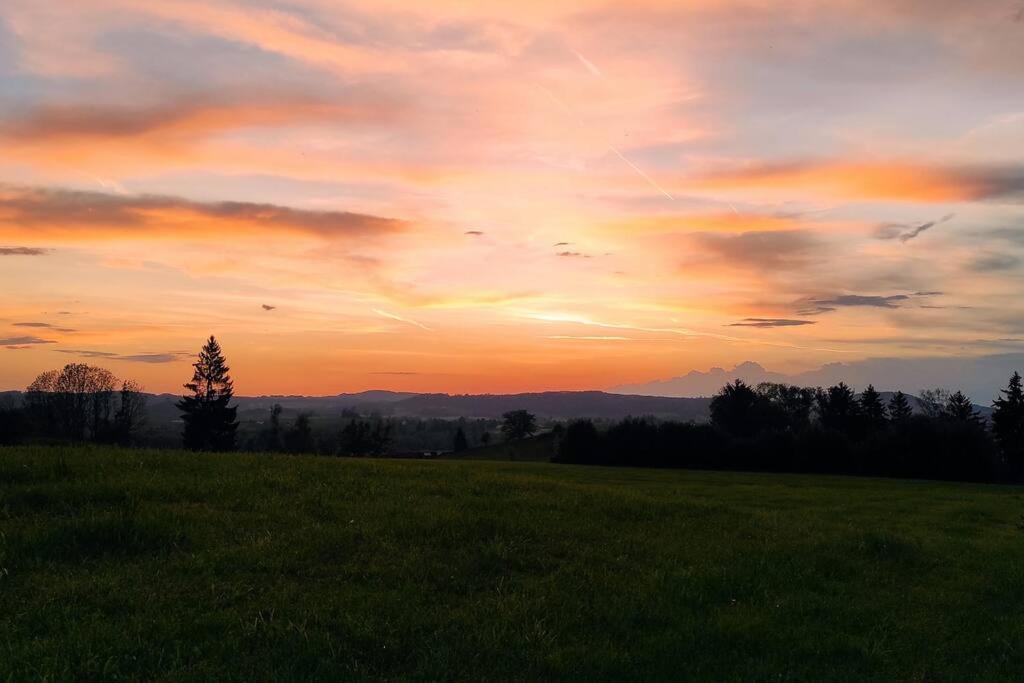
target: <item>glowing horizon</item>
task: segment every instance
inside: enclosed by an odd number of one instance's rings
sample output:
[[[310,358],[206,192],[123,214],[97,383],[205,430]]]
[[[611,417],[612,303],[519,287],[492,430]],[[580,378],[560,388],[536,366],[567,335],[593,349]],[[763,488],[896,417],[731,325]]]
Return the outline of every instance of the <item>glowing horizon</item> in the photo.
[[[239,394],[331,394],[372,389],[465,393],[609,388],[752,360],[787,373],[873,357],[962,357],[1022,351],[1024,310],[1024,13],[1018,0],[855,2],[593,2],[459,3],[197,0],[6,1],[0,8],[0,343],[0,390],[22,388],[42,371],[81,359],[137,380],[152,392],[178,392],[205,337],[214,333],[224,347]]]

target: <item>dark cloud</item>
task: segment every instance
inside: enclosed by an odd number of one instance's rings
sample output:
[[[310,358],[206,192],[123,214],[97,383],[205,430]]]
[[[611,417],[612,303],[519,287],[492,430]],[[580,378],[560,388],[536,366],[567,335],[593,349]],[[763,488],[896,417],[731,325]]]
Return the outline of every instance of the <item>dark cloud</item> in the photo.
[[[591,255],[585,253],[572,251],[563,251],[556,254],[560,257],[581,258],[591,258]]]
[[[393,376],[410,376],[419,375],[423,373],[410,371],[377,371],[368,373],[368,374],[372,375]]]
[[[970,269],[976,272],[997,272],[1011,270],[1020,265],[1021,259],[1015,256],[1007,254],[997,254],[993,253],[982,256],[974,260],[970,265]]]
[[[898,308],[902,302],[908,301],[912,297],[904,294],[885,296],[850,294],[852,295],[841,295],[830,298],[812,299],[804,303],[797,311],[802,315],[815,315],[834,311],[839,307],[868,307],[892,309]]]
[[[263,310],[268,311],[275,310],[276,306],[266,304],[262,304],[261,306]]]
[[[569,246],[573,243],[569,242],[563,242],[558,242],[553,245],[555,247]]]
[[[897,239],[904,243],[917,237],[924,232],[935,226],[946,222],[955,217],[955,214],[948,214],[940,219],[914,225],[902,224],[887,224],[879,227],[875,236],[879,239]]]
[[[942,296],[945,292],[934,290],[930,291],[920,291],[914,292],[914,296],[919,297],[923,297]]]
[[[465,231],[464,234],[468,236],[481,236],[485,233],[484,232],[479,230],[468,230],[470,231]]]
[[[17,337],[0,338],[0,346],[22,346],[29,345],[52,344],[58,343],[56,341],[43,339],[35,336],[21,336]]]
[[[46,255],[49,250],[40,248],[22,247],[0,247],[0,256],[37,256]]]
[[[767,328],[786,327],[810,325],[816,324],[816,321],[793,319],[746,318],[741,321],[733,323],[727,326],[738,327],[746,327]]]
[[[41,322],[20,322],[12,324],[15,327],[42,328],[51,329],[58,332],[69,333],[75,332],[76,330],[68,328],[60,327],[47,323]]]
[[[192,354],[183,352],[145,353],[124,355],[112,352],[88,350],[66,349],[64,350],[57,350],[62,353],[79,356],[85,358],[100,358],[119,361],[158,364],[174,362]]]
[[[185,354],[171,353],[154,353],[150,354],[141,354],[117,356],[116,360],[135,362],[160,364],[173,362],[178,360]]]
[[[108,352],[84,350],[61,349],[57,352],[71,355],[75,355],[87,358],[109,358],[116,357],[119,355],[112,352]]]
[[[41,188],[25,188],[0,185],[0,207],[5,215],[2,221],[21,228],[56,228],[60,229],[100,227],[126,230],[136,234],[141,230],[160,228],[162,224],[152,214],[167,211],[177,211],[219,221],[237,221],[245,228],[266,229],[292,229],[327,237],[346,234],[372,234],[398,231],[408,226],[404,221],[362,214],[338,211],[312,211],[276,205],[244,202],[198,202],[176,197],[152,195],[127,196],[94,192]]]

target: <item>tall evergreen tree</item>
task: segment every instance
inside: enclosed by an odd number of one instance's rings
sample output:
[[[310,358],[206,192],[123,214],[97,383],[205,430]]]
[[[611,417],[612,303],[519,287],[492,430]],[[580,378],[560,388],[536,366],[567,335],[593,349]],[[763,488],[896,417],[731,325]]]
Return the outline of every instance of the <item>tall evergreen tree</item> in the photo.
[[[889,401],[888,413],[891,420],[896,423],[902,423],[907,421],[912,416],[913,412],[906,395],[901,391],[896,391]]]
[[[464,430],[461,426],[458,427],[453,439],[453,452],[459,453],[468,449],[468,441]]]
[[[887,415],[886,408],[879,394],[875,389],[871,383],[862,393],[860,399],[861,410],[869,425],[873,428],[878,428],[884,425],[887,419]]]
[[[999,392],[1004,395],[993,400],[992,429],[998,441],[1004,457],[1018,475],[1024,467],[1024,392],[1021,375],[1015,371],[1006,389]]]
[[[200,351],[197,362],[193,363],[194,373],[192,380],[183,386],[191,393],[176,404],[181,411],[184,424],[183,438],[185,447],[193,450],[216,451],[232,450],[235,446],[235,438],[238,425],[236,418],[237,406],[228,406],[233,396],[233,384],[220,346],[212,334]]]
[[[818,392],[816,397],[818,417],[823,427],[846,433],[854,433],[862,423],[862,414],[860,405],[853,390],[841,381],[839,384]]]
[[[946,418],[958,421],[980,424],[981,418],[975,409],[970,399],[958,390],[948,397],[943,413]]]

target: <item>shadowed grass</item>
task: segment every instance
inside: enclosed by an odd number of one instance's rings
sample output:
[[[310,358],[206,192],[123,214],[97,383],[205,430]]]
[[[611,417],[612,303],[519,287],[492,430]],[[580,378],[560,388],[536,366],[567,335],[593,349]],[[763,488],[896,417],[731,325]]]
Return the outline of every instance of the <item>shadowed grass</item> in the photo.
[[[358,460],[258,455],[198,455],[182,452],[0,448],[0,678],[224,680],[376,678],[830,680],[907,680],[1014,679],[1024,667],[1024,525],[1024,492],[1021,488],[809,476],[588,468],[526,463]]]

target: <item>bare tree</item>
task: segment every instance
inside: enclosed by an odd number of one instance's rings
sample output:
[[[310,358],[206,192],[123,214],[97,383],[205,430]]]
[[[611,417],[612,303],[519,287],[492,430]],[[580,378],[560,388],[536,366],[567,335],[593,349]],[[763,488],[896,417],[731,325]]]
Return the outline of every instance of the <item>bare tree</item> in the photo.
[[[60,370],[53,370],[42,373],[28,386],[26,393],[26,404],[35,419],[48,431],[56,435],[76,441],[101,438],[109,428],[114,410],[114,397],[118,383],[117,379],[109,370],[84,364],[69,364]]]

